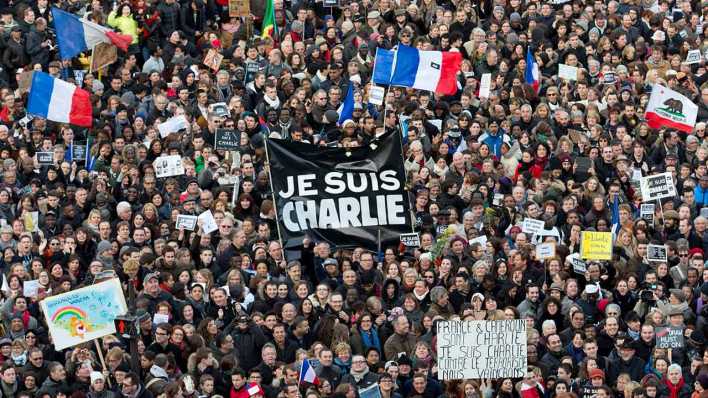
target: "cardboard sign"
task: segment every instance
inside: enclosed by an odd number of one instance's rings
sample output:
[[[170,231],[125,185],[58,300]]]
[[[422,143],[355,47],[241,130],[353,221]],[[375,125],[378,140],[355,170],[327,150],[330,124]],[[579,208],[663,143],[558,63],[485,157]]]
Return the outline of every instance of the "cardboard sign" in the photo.
[[[156,177],[160,178],[183,175],[185,172],[181,157],[180,155],[172,155],[168,156],[163,156],[159,157],[153,162],[153,166],[155,169]]]
[[[382,87],[372,85],[369,90],[368,95],[369,93],[369,103],[375,105],[379,106],[383,104],[384,99],[385,95],[385,89]]]
[[[689,65],[693,64],[697,64],[701,62],[702,58],[701,50],[697,49],[693,50],[689,50],[687,54],[686,61],[685,59],[684,64],[688,64]]]
[[[670,197],[674,197],[677,195],[671,172],[664,173],[642,177],[640,184],[643,202],[650,202],[659,199]]]
[[[667,245],[661,245],[649,244],[647,247],[647,258],[649,261],[660,262],[666,262],[668,257],[667,254]]]
[[[45,317],[55,350],[62,350],[68,347],[88,342],[98,338],[116,333],[115,320],[117,316],[125,314],[128,310],[120,281],[116,278],[110,280],[46,298],[40,302],[41,310]]]
[[[642,203],[640,207],[640,218],[641,218],[645,220],[653,226],[654,225],[655,205],[654,203]]]
[[[529,218],[525,218],[522,223],[522,232],[529,234],[536,234],[544,230],[545,224],[543,221]]]
[[[37,160],[40,165],[52,165],[53,163],[53,152],[38,152],[36,153],[37,157]]]
[[[578,72],[578,68],[576,67],[564,64],[559,64],[559,68],[558,73],[559,78],[567,80],[577,81]]]
[[[482,320],[468,321],[456,320],[438,322],[437,330],[438,378],[442,380],[512,378],[522,378],[527,372],[527,324],[525,320],[519,319],[489,321]]]
[[[404,234],[400,234],[400,241],[407,247],[420,247],[420,238],[419,233],[408,233]]]
[[[194,231],[196,226],[198,217],[196,216],[179,214],[177,217],[176,224],[175,228],[179,230],[180,228],[184,228],[185,230]]]
[[[220,69],[224,56],[217,51],[218,50],[211,48],[213,49],[209,49],[202,63],[211,69],[216,72]]]
[[[555,243],[544,243],[536,246],[536,260],[544,260],[549,258],[553,258],[555,255]]]
[[[215,144],[214,148],[217,150],[238,150],[240,146],[240,141],[241,133],[237,132],[233,129],[227,129],[221,128],[216,130],[215,139]]]
[[[229,0],[228,4],[229,8],[229,17],[248,17],[250,14],[250,4],[249,0]]]
[[[580,259],[597,260],[612,260],[612,232],[605,232],[583,231],[581,235]]]
[[[683,332],[683,328],[671,327],[655,327],[656,343],[656,348],[669,348],[673,349],[682,348],[685,346],[685,340]]]

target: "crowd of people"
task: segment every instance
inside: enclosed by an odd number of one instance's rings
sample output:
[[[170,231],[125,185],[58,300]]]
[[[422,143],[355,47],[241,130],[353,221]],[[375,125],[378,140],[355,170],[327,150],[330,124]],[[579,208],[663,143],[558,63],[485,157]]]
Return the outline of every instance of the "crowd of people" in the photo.
[[[268,7],[264,1],[184,0],[79,1],[0,1],[0,167],[0,267],[2,271],[0,398],[300,397],[356,397],[374,392],[384,398],[594,398],[696,398],[708,395],[708,271],[708,142],[707,3],[694,0],[483,0],[273,1],[275,25],[270,34],[261,34]],[[300,247],[282,247],[277,234],[277,210],[270,184],[265,141],[278,139],[349,148],[368,145],[385,132],[401,133],[401,119],[407,119],[404,153],[412,223],[420,235],[420,247],[386,246],[379,252],[306,238]],[[526,319],[528,366],[522,379],[438,381],[436,358],[436,322],[449,319],[478,320]],[[111,271],[119,278],[140,320],[136,364],[130,354],[131,340],[114,334],[57,352],[39,304],[44,298],[91,284]],[[368,103],[376,49],[394,49],[400,44],[428,50],[461,52],[457,94],[451,96],[387,86],[383,106]],[[60,60],[51,10],[54,6],[132,37],[132,45],[109,66],[89,73],[91,54]],[[92,129],[63,124],[26,114],[28,75],[41,70],[90,92],[94,120]],[[677,91],[699,106],[693,132],[650,127],[642,115],[656,84]],[[642,212],[641,176],[671,172],[677,195],[654,202],[651,210]],[[580,261],[582,232],[613,232],[612,261]],[[197,215],[210,209],[219,228],[212,233],[175,227],[178,215]],[[163,155],[181,155],[185,175],[158,179],[153,162]],[[218,128],[234,129],[240,138],[238,151],[215,149],[215,135]],[[671,349],[657,347],[656,329],[681,329],[682,343]],[[355,85],[353,117],[339,124],[337,115],[351,82]],[[156,126],[179,114],[186,116],[188,128],[163,134]],[[299,381],[304,358],[314,368],[318,384]],[[523,219],[543,220],[543,232],[532,234],[522,231]],[[666,260],[647,259],[648,245],[666,245]],[[538,259],[535,248],[542,243],[556,243],[552,258]],[[528,52],[539,66],[538,85],[527,77]],[[578,68],[577,76],[558,77],[560,64]],[[481,77],[491,73],[489,93],[479,97]],[[202,63],[209,51],[223,56],[221,63]],[[699,62],[685,62],[691,50],[701,50]],[[36,155],[51,152],[51,162]]]

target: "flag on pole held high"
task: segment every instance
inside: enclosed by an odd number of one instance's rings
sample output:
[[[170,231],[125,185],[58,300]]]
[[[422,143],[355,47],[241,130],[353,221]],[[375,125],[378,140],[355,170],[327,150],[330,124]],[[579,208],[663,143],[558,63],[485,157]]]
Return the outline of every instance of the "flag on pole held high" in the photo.
[[[698,106],[686,97],[675,91],[661,85],[655,84],[652,89],[650,98],[646,108],[645,117],[650,128],[656,129],[666,127],[686,132],[691,133],[696,123],[698,111]]]
[[[62,80],[54,78],[50,75],[43,72],[35,71],[30,92],[27,110],[29,114],[39,116],[55,122],[66,123],[87,127],[92,127],[92,108],[89,92]]]
[[[52,8],[52,12],[59,50],[62,59],[70,59],[82,52],[93,49],[98,43],[107,43],[112,44],[126,52],[128,47],[132,42],[133,38],[131,36],[115,32],[108,28],[87,20],[57,8]]]
[[[407,87],[429,91],[444,95],[453,95],[458,91],[457,80],[457,71],[459,73],[462,57],[460,52],[424,51],[404,45],[399,45],[396,51],[377,49],[373,77],[375,83]]]
[[[342,125],[344,121],[353,118],[354,104],[354,83],[350,80],[348,87],[347,93],[345,98],[343,102],[340,106],[338,110],[339,117],[337,124]]]
[[[274,39],[274,41],[277,36],[277,29],[275,17],[275,13],[274,0],[266,0],[266,6],[262,24],[261,34],[261,38],[266,38],[270,37]]]

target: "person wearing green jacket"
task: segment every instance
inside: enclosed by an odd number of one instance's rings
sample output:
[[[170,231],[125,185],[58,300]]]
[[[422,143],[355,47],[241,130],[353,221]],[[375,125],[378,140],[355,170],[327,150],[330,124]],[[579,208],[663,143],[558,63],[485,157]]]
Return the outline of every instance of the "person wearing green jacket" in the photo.
[[[139,34],[138,22],[134,18],[132,9],[129,4],[124,4],[119,7],[118,6],[109,14],[107,22],[110,27],[117,28],[121,33],[132,36],[132,40],[131,45],[138,44]],[[120,16],[118,16],[118,9],[120,9]]]

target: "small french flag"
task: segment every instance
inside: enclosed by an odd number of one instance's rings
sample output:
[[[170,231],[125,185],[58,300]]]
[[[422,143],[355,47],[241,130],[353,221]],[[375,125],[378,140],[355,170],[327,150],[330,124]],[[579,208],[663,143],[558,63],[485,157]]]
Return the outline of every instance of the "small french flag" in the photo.
[[[55,122],[68,123],[84,127],[92,127],[92,108],[89,92],[62,80],[54,78],[50,75],[43,72],[34,71],[27,110],[31,114],[42,117]]]
[[[457,91],[457,73],[460,69],[462,55],[458,52],[422,51],[415,48],[399,44],[395,57],[391,79],[391,85],[410,87],[417,89],[425,90],[445,95],[454,95]]]
[[[301,384],[304,382],[316,385],[321,384],[316,373],[309,360],[305,358],[302,363],[299,376],[299,383],[297,384]]]
[[[82,52],[93,49],[94,46],[99,43],[107,43],[112,44],[126,52],[133,39],[131,36],[119,33],[91,21],[85,19],[81,19],[77,16],[57,8],[52,8],[52,12],[59,50],[62,59],[70,59]]]
[[[249,395],[248,394],[249,397],[256,396],[263,396],[266,394],[265,393],[261,386],[257,384],[250,384],[246,386],[246,391]]]
[[[525,82],[531,86],[537,94],[539,92],[540,84],[540,74],[538,65],[536,62],[532,52],[530,46],[527,48],[526,61],[525,78]]]

